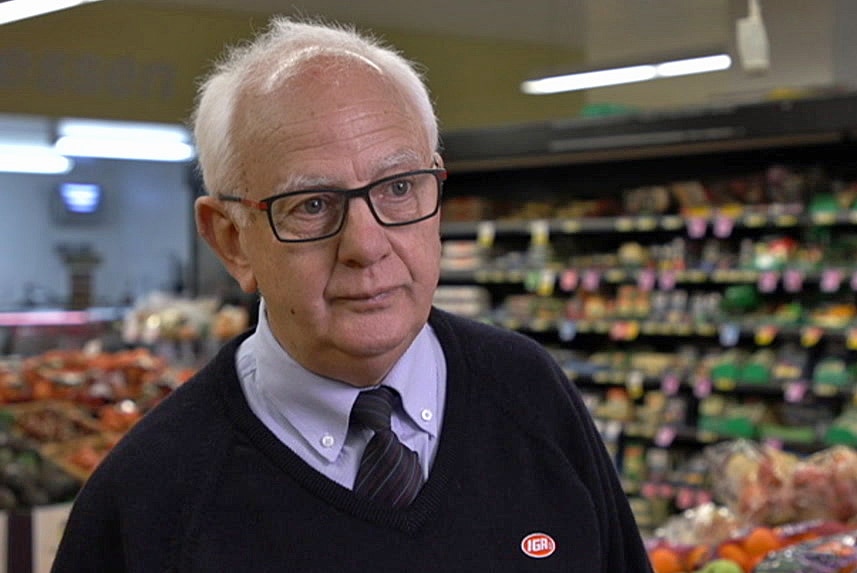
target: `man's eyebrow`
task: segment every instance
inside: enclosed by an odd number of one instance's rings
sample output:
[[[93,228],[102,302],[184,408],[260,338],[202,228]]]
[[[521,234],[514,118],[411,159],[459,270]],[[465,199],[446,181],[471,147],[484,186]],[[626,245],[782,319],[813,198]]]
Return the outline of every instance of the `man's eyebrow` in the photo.
[[[303,190],[322,189],[337,189],[342,187],[334,178],[327,176],[302,174],[298,173],[292,175],[285,181],[277,185],[274,192],[278,194]],[[419,165],[422,160],[421,154],[413,150],[407,149],[385,157],[372,168],[379,178],[384,173],[400,167]]]
[[[376,172],[381,172],[388,171],[393,168],[408,165],[417,165],[421,160],[421,154],[411,149],[406,149],[386,157],[376,166]]]

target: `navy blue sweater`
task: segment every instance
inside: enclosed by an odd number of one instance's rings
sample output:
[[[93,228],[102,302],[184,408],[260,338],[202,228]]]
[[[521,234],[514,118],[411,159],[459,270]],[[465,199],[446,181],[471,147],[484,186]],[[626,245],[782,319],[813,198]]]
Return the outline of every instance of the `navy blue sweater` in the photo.
[[[641,573],[650,571],[644,548],[612,464],[577,392],[543,348],[523,336],[433,310],[430,321],[441,343],[448,363],[447,402],[439,447],[429,479],[412,505],[403,510],[388,509],[358,496],[312,469],[268,431],[247,406],[235,369],[234,356],[242,337],[228,343],[206,367],[147,415],[122,440],[86,483],[75,503],[53,568],[54,573],[79,572],[108,573],[215,572],[242,573],[407,571],[420,572],[501,572]],[[546,534],[529,543],[522,543],[532,533]]]

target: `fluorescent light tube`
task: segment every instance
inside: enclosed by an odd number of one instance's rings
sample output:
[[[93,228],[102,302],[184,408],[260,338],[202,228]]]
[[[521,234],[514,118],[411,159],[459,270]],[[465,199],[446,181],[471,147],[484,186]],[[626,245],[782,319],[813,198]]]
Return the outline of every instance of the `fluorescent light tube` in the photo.
[[[55,145],[56,151],[63,155],[73,157],[79,157],[176,162],[187,161],[193,158],[195,154],[193,147],[189,143],[124,140],[117,140],[66,136],[58,139]]]
[[[65,119],[58,122],[57,130],[59,137],[55,144],[55,149],[61,154],[74,157],[95,157],[99,158],[179,162],[193,159],[196,151],[190,141],[190,134],[180,125],[166,124],[119,122],[103,120],[81,120]]]
[[[709,56],[667,61],[655,64],[639,65],[560,75],[526,81],[521,84],[521,91],[528,94],[539,95],[550,94],[646,81],[664,77],[670,77],[724,70],[731,66],[731,57],[725,53]]]
[[[0,144],[0,172],[43,174],[64,174],[70,172],[74,166],[74,161],[56,152],[53,148],[45,146]]]
[[[101,0],[7,0],[0,3],[0,25],[74,7],[83,4],[100,1]]]
[[[731,68],[731,57],[726,54],[715,55],[667,62],[656,65],[657,77],[672,77],[725,70]]]
[[[522,92],[530,94],[547,94],[571,91],[651,80],[656,77],[656,68],[652,65],[641,65],[549,77],[541,79],[527,81],[522,84]]]

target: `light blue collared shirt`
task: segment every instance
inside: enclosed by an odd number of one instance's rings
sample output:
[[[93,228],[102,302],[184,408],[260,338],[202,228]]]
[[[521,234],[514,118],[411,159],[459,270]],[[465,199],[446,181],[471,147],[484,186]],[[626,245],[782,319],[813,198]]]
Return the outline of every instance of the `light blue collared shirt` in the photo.
[[[351,409],[361,389],[339,381],[314,374],[297,363],[280,345],[274,336],[267,321],[264,299],[260,303],[258,324],[255,332],[242,343],[237,352],[236,365],[243,391],[251,409],[271,432],[312,467],[334,481],[352,489],[362,453],[372,434],[370,429],[348,432]],[[406,352],[393,367],[381,383],[398,390],[403,403],[394,409],[391,424],[393,430],[405,445],[417,452],[426,479],[436,452],[443,415],[446,386],[446,363],[439,341],[430,326],[425,325]]]

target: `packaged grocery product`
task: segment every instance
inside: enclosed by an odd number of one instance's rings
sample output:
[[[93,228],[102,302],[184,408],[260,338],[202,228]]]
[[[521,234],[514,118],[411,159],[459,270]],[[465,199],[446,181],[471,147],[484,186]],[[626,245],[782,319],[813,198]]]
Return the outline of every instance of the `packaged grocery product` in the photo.
[[[845,522],[857,515],[857,452],[845,446],[835,446],[816,453],[801,461],[794,470],[792,481],[795,497],[795,508],[801,519],[821,518]]]
[[[754,573],[851,573],[857,570],[857,531],[845,532],[794,545],[772,553],[755,567]]]
[[[685,511],[678,515],[671,517],[657,532],[658,538],[673,545],[692,546],[702,544],[714,545],[733,537],[742,529],[743,523],[728,508],[707,503]]]
[[[748,523],[774,525],[796,521],[792,475],[799,461],[795,455],[747,440],[736,440],[711,446],[706,452],[713,475],[721,477],[712,484],[715,497]]]

